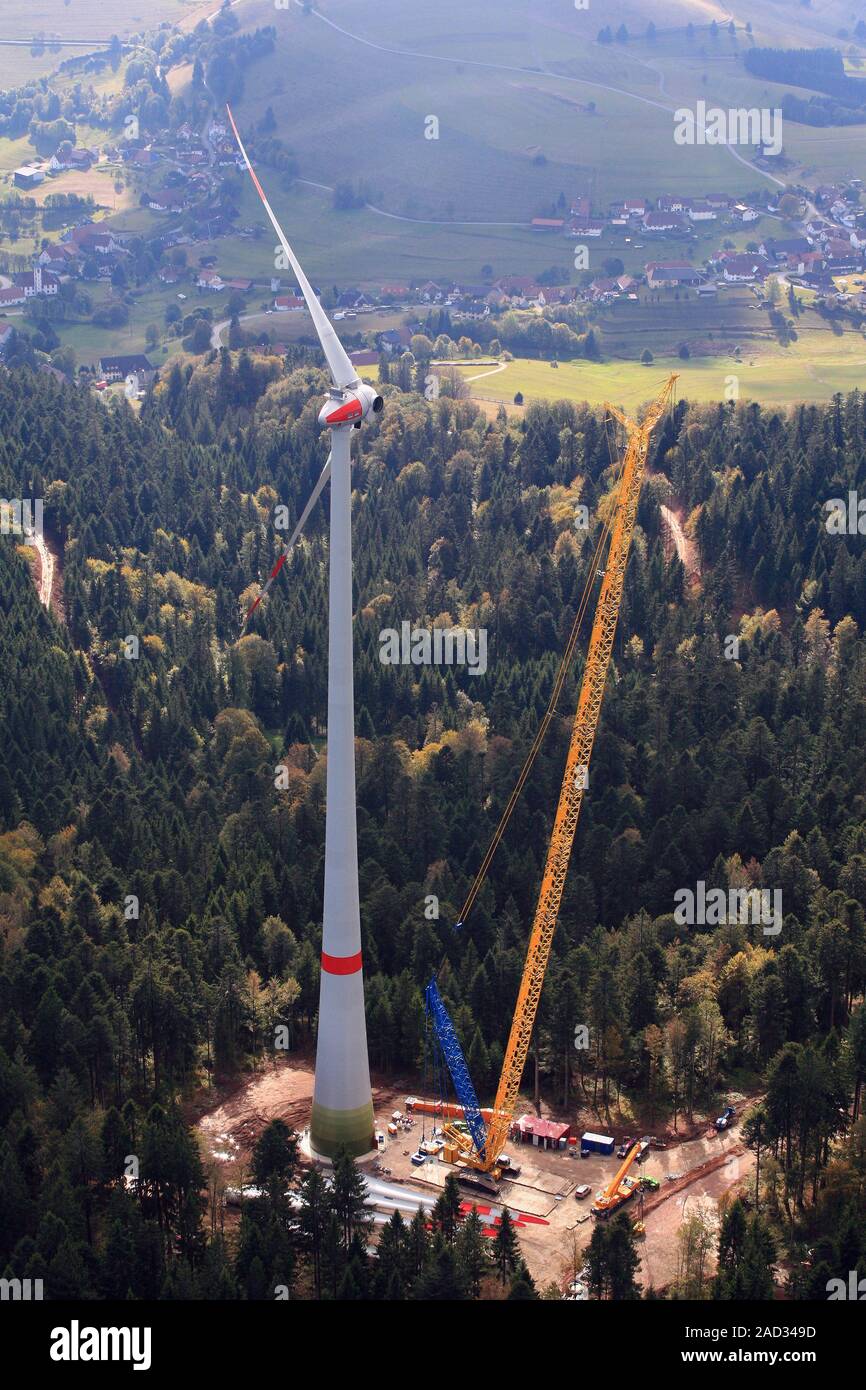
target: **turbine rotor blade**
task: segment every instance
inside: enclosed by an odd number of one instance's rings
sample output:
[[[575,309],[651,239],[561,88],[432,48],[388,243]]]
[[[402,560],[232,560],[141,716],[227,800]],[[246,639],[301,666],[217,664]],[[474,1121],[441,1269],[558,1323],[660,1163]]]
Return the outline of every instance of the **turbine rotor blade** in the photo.
[[[335,387],[346,388],[357,386],[359,379],[336,333],[285,236],[270,205],[243,144],[231,110],[227,103],[228,115],[239,149],[267,214],[278,236],[282,247],[296,276],[323,350]]]
[[[253,613],[271,586],[302,533],[310,514],[330,476],[331,464],[331,453],[329,456],[291,536],[285,545],[282,553],[275,564],[262,590],[249,609],[244,622],[244,630]]]

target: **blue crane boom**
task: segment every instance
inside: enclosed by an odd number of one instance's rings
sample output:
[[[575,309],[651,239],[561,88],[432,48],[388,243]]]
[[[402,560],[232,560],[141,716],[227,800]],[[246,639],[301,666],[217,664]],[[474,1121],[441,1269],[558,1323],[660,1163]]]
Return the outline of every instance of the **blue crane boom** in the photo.
[[[440,995],[434,977],[427,986],[425,992],[426,1011],[432,1016],[436,1036],[448,1069],[477,1153],[484,1156],[487,1142],[487,1129],[469,1072],[465,1058],[450,1017]]]

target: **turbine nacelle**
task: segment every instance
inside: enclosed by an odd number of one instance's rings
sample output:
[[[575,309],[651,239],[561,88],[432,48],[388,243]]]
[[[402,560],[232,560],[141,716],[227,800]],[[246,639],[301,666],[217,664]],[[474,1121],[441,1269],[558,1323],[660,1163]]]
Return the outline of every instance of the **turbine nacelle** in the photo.
[[[319,424],[324,428],[328,427],[353,425],[359,428],[363,419],[371,412],[377,413],[383,409],[383,398],[366,382],[358,382],[354,387],[343,389],[332,389],[318,416]]]

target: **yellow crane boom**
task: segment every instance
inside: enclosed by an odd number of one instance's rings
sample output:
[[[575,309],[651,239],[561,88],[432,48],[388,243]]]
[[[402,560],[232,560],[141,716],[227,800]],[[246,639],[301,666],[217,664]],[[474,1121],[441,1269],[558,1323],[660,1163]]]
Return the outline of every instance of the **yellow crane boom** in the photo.
[[[483,1171],[493,1170],[508,1138],[532,1035],[587,778],[611,656],[640,493],[646,467],[651,434],[668,407],[678,375],[673,373],[639,425],[608,404],[606,408],[626,429],[628,438],[608,555],[596,608],[576,714],[538,901],[504,1061],[483,1153],[479,1153],[468,1135],[449,1126],[448,1137],[460,1150],[463,1163]]]
[[[630,1179],[628,1185],[620,1192],[620,1188],[633,1163],[639,1155],[641,1147],[641,1139],[634,1142],[620,1168],[606,1189],[597,1195],[593,1208],[594,1214],[599,1215],[605,1215],[630,1197],[634,1188],[637,1184]]]

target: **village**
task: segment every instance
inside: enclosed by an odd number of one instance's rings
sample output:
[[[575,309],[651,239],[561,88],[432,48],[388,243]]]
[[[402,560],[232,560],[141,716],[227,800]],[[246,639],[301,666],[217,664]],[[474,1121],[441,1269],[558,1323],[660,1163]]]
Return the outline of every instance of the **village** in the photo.
[[[633,268],[602,274],[577,269],[572,283],[553,283],[562,276],[507,274],[478,284],[435,279],[418,283],[342,288],[331,306],[338,320],[384,308],[441,305],[460,318],[481,320],[509,308],[536,309],[567,303],[606,305],[636,296],[637,289],[688,291],[711,297],[728,285],[762,285],[770,275],[783,274],[788,281],[847,305],[866,306],[866,291],[837,286],[835,278],[863,271],[866,248],[866,214],[859,206],[861,180],[848,183],[787,192],[776,204],[749,204],[722,193],[693,198],[671,194],[653,200],[637,197],[612,204],[605,215],[596,215],[587,196],[576,197],[564,217],[534,217],[527,225],[541,237],[578,243],[607,239],[606,265],[627,260]],[[275,313],[304,312],[297,286],[285,285],[276,274],[263,281],[222,273],[213,254],[202,256],[195,267],[165,253],[226,237],[259,238],[265,229],[259,225],[237,227],[237,212],[223,195],[224,173],[237,168],[239,158],[224,125],[212,121],[198,137],[186,122],[174,132],[171,143],[159,146],[134,140],[97,149],[76,149],[67,141],[46,161],[34,161],[13,171],[12,186],[24,194],[70,170],[117,163],[140,172],[164,168],[163,186],[148,187],[141,195],[141,206],[172,221],[169,229],[145,238],[158,261],[158,283],[208,293],[265,291]],[[9,287],[0,290],[0,311],[24,305],[31,296],[55,296],[63,280],[109,280],[128,254],[132,234],[113,231],[109,222],[85,216],[53,241],[45,238],[32,270],[14,272]],[[696,241],[696,228],[718,228],[721,244],[699,265],[680,254],[665,256],[665,242]],[[780,231],[737,247],[729,236],[766,219],[777,219]],[[591,266],[595,258],[590,245],[574,256],[575,266]],[[644,260],[635,254],[652,246],[654,253]],[[797,235],[785,235],[785,224],[797,226]]]
[[[408,351],[413,335],[427,332],[438,310],[454,343],[444,355],[459,358],[458,338],[478,355],[482,346],[566,361],[582,354],[573,331],[557,344],[527,342],[523,330],[516,345],[502,328],[502,318],[515,310],[588,333],[594,357],[605,355],[612,313],[617,334],[607,344],[617,357],[647,359],[642,343],[629,336],[630,306],[641,307],[641,333],[654,323],[660,329],[678,301],[693,301],[673,349],[682,355],[714,355],[726,333],[712,307],[735,298],[730,291],[751,290],[757,307],[773,310],[781,289],[820,310],[851,317],[855,329],[866,306],[866,212],[861,207],[862,180],[852,177],[812,189],[796,186],[739,197],[722,192],[627,197],[600,208],[589,195],[559,196],[557,203],[519,225],[550,250],[550,266],[528,274],[518,263],[502,271],[485,264],[471,279],[437,277],[316,287],[324,306],[349,332],[355,365],[367,368]],[[262,246],[246,257],[237,243],[266,243],[266,224],[241,213],[239,153],[227,125],[209,111],[203,122],[185,119],[156,140],[129,128],[122,139],[87,148],[62,140],[51,154],[16,167],[3,180],[33,222],[37,246],[32,257],[8,255],[0,277],[0,359],[18,326],[63,320],[61,340],[78,349],[77,323],[86,325],[87,352],[77,363],[80,380],[99,389],[132,376],[136,395],[181,346],[195,354],[223,344],[222,327],[235,324],[235,345],[245,337],[240,325],[255,325],[248,344],[278,351],[310,339],[300,288],[276,269],[261,274]],[[121,352],[116,331],[145,296],[165,323],[153,323]],[[109,180],[141,209],[133,231],[128,220],[114,216],[101,195]],[[82,175],[101,173],[89,198],[47,190],[82,187]],[[738,326],[726,331],[746,340],[740,301],[731,307]],[[293,325],[284,332],[265,327],[266,314]],[[758,333],[770,339],[780,326],[767,320]],[[56,313],[35,304],[65,298]],[[90,299],[92,317],[82,318],[80,305]],[[90,286],[101,287],[95,306]]]

